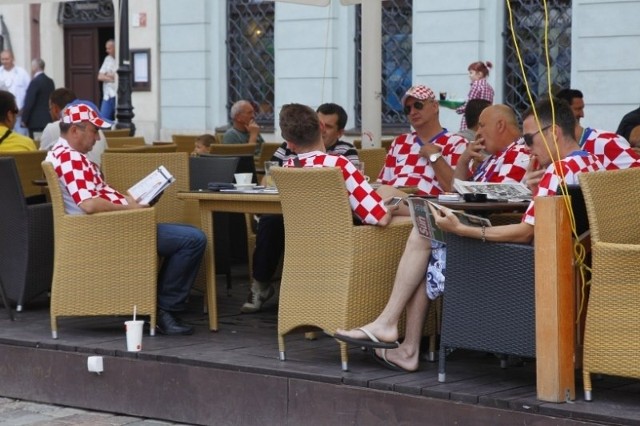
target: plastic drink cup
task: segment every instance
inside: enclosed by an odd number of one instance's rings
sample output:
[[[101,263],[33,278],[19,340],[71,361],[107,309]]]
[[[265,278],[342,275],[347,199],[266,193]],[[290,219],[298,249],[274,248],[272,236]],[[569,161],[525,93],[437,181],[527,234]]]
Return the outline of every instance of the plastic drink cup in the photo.
[[[144,320],[130,320],[125,322],[126,335],[127,347],[127,351],[134,352],[141,351],[142,347],[142,340]]]

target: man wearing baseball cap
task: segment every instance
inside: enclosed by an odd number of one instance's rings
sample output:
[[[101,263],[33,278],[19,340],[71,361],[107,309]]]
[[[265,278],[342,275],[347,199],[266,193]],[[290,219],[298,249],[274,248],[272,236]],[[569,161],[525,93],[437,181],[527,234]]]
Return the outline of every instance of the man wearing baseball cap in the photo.
[[[112,123],[100,114],[98,110],[92,103],[79,100],[67,105],[61,114],[60,127],[60,138],[48,153],[46,160],[52,163],[58,176],[65,204],[65,209],[68,214],[89,214],[128,209],[145,208],[149,205],[138,204],[131,196],[122,194],[104,182],[99,166],[89,160],[86,155],[93,147],[99,137],[98,129],[111,127]],[[174,312],[182,311],[196,276],[206,244],[206,236],[198,229],[189,225],[180,224],[158,223],[157,228],[157,253],[164,258],[163,265],[158,277],[158,315],[157,328],[160,333],[170,335],[187,335],[193,333],[193,327],[183,323],[174,316]]]
[[[454,169],[460,156],[464,151],[468,142],[461,136],[448,132],[439,122],[439,105],[432,90],[424,85],[417,85],[409,88],[401,100],[404,110],[414,131],[397,137],[392,144],[389,150],[383,167],[378,178],[379,182],[396,187],[403,186],[417,186],[417,194],[438,196],[441,192],[450,191]]]

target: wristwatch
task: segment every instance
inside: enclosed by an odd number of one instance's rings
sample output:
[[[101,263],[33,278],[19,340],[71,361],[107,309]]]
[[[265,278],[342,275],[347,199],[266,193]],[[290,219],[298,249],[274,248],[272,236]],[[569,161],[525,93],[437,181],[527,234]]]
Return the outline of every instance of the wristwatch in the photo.
[[[429,155],[429,159],[430,163],[434,163],[439,159],[442,157],[442,153],[439,151],[436,153],[434,153]]]

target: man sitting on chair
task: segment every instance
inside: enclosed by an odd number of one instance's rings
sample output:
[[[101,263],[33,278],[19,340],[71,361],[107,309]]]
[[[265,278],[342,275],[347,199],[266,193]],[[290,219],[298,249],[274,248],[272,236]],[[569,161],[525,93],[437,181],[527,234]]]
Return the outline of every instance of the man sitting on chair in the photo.
[[[86,154],[90,151],[98,139],[98,128],[110,128],[112,124],[102,117],[96,108],[83,101],[79,101],[66,107],[62,113],[60,124],[61,137],[48,153],[46,161],[51,162],[58,176],[66,212],[70,214],[85,214],[150,207],[138,203],[131,196],[122,194],[110,186],[104,181],[99,167],[88,159]],[[174,313],[184,310],[188,296],[197,274],[200,262],[206,246],[206,237],[201,230],[189,225],[180,224],[158,223],[157,228],[157,247],[158,255],[164,258],[158,277],[158,317],[157,328],[160,333],[170,335],[188,335],[193,333],[193,327],[181,322]],[[99,241],[96,246],[99,251]]]

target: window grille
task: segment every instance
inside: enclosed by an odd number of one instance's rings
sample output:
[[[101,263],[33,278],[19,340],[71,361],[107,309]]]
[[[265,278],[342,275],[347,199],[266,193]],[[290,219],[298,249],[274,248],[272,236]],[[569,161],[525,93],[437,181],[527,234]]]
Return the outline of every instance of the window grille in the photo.
[[[539,0],[509,0],[512,9],[513,23],[527,81],[529,85],[534,101],[548,93],[547,68],[545,49],[545,17],[543,5]],[[571,0],[547,0],[549,25],[548,37],[552,91],[570,87],[571,65]],[[519,118],[530,105],[516,50],[513,42],[508,9],[506,13],[505,34],[504,102],[515,110]]]
[[[261,0],[227,0],[227,7],[228,26],[227,35],[227,48],[228,72],[227,79],[228,89],[227,112],[233,103],[239,100],[248,100],[254,103],[256,111],[256,121],[260,124],[273,126],[274,122],[274,15],[275,6],[273,2]]]
[[[407,128],[407,121],[402,110],[401,99],[405,91],[411,86],[412,64],[412,0],[390,0],[382,2],[382,124],[384,128],[395,127]],[[361,73],[362,69],[361,56],[361,38],[362,34],[361,17],[361,7],[357,5],[356,22],[356,66],[355,121],[357,126],[361,126]]]

